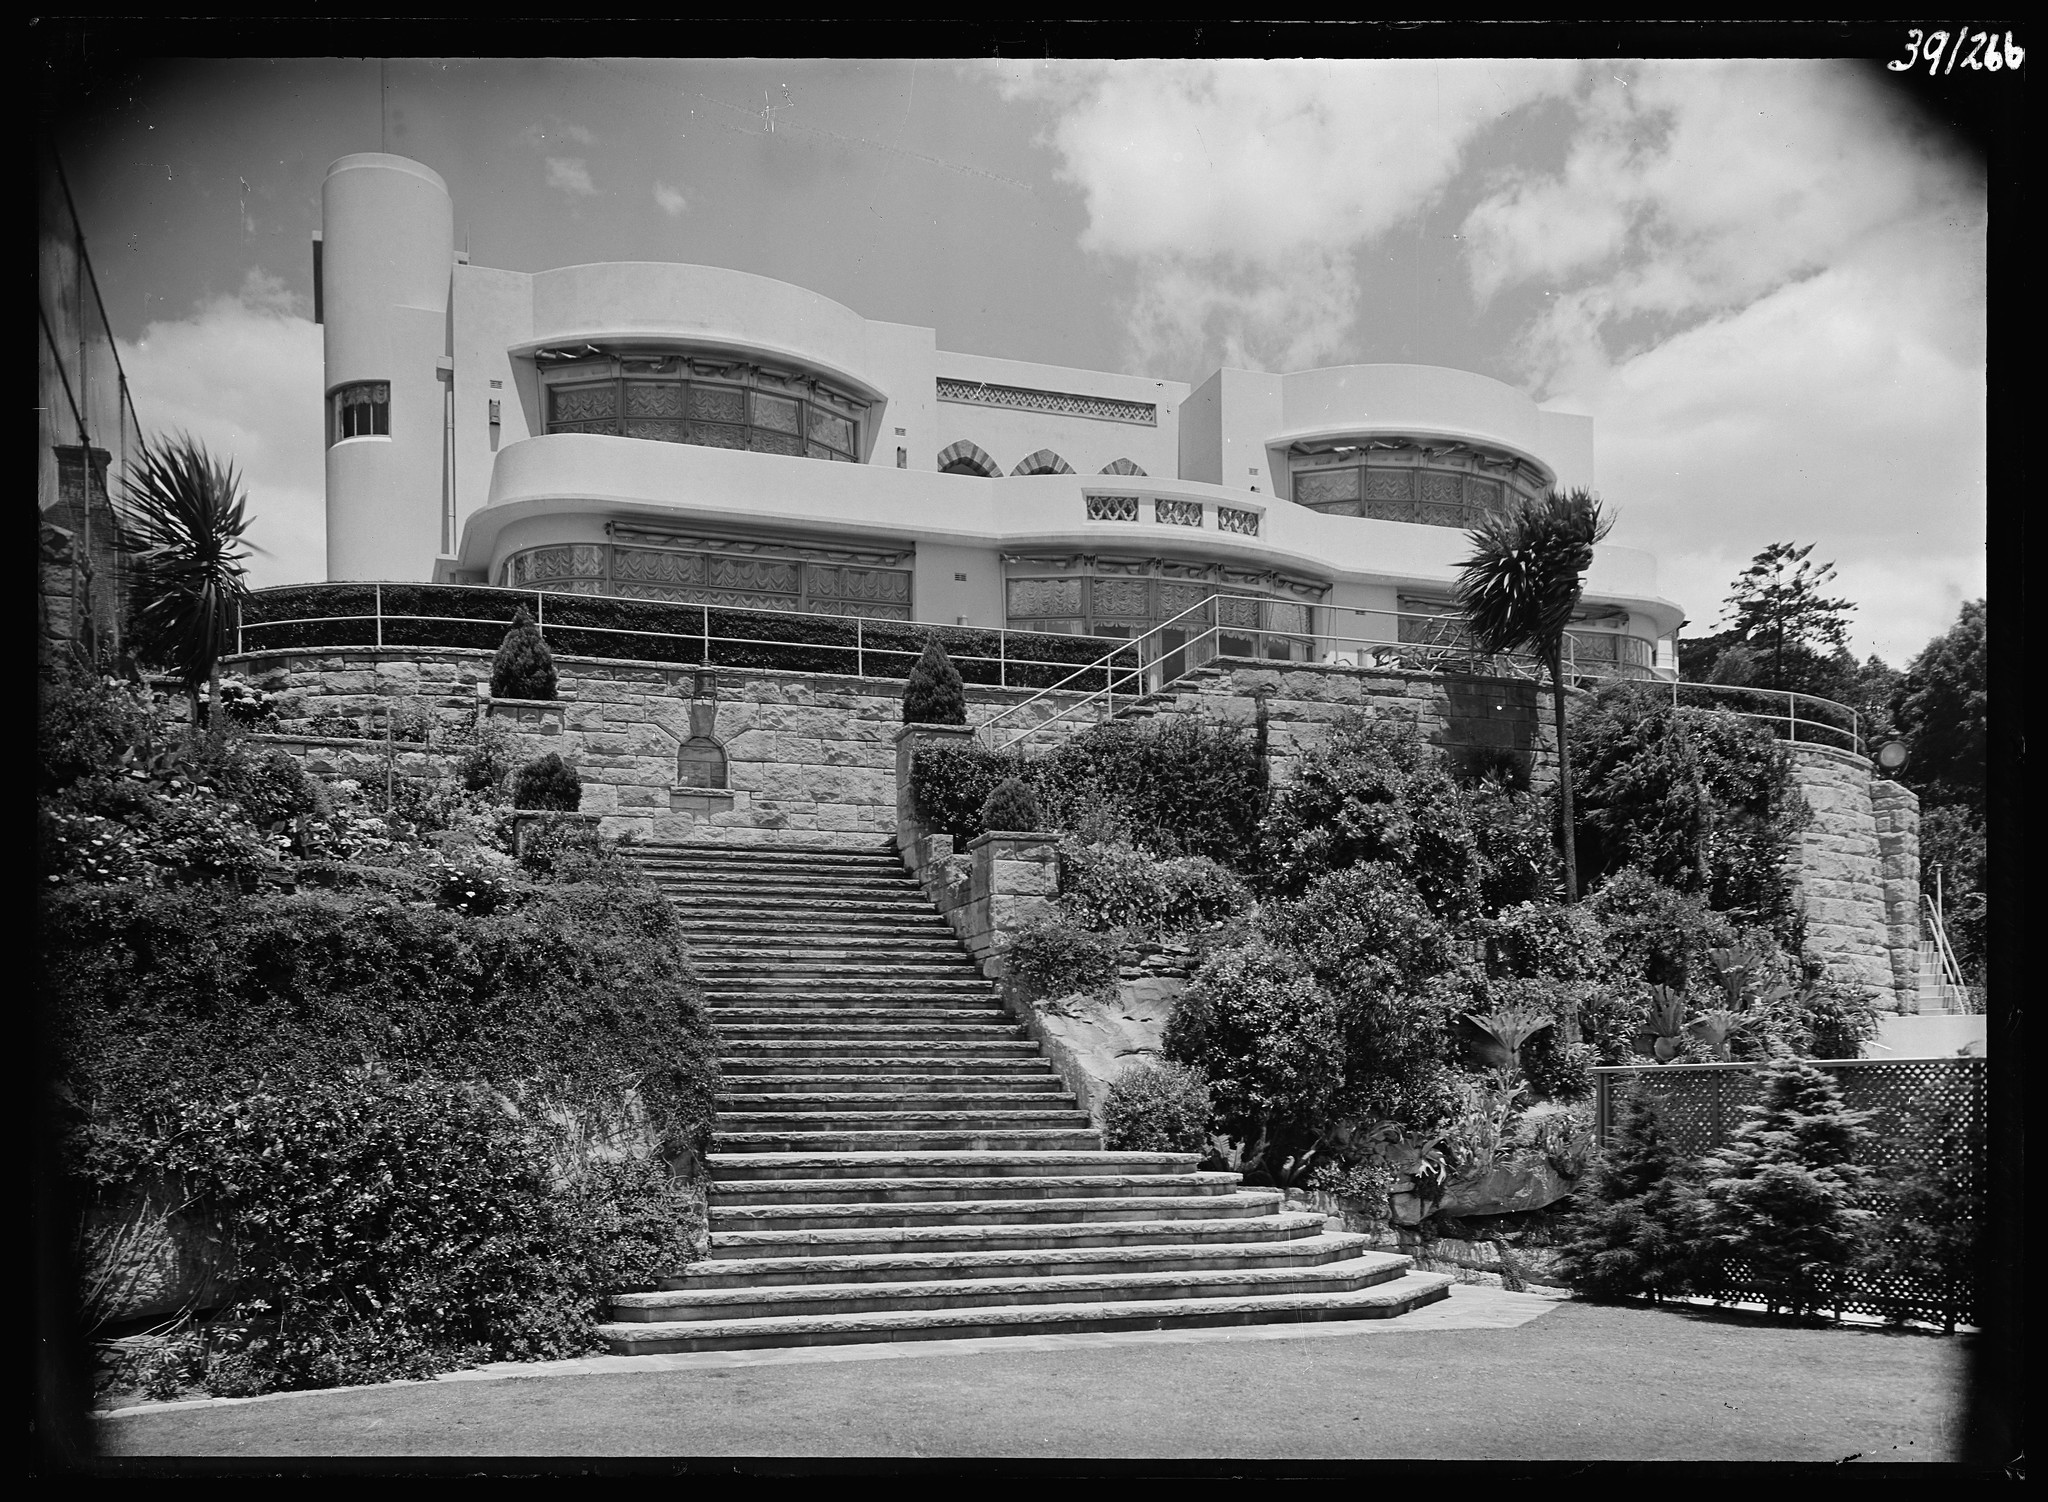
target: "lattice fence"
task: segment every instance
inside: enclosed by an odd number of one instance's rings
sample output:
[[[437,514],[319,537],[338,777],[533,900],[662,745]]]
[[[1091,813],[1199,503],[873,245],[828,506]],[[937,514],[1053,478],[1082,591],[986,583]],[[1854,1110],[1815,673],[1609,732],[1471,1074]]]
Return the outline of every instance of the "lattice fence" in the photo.
[[[1869,1112],[1874,1145],[1866,1165],[1884,1179],[1898,1172],[1906,1145],[1932,1112],[1952,1109],[1950,1141],[1960,1153],[1963,1141],[1984,1142],[1987,1110],[1986,1061],[1981,1059],[1814,1061],[1836,1081],[1848,1108]],[[1620,1100],[1639,1082],[1660,1105],[1667,1138],[1678,1152],[1696,1160],[1725,1143],[1760,1096],[1760,1066],[1753,1063],[1609,1067],[1596,1070],[1596,1132],[1603,1143],[1609,1138]],[[1831,1301],[1839,1311],[1976,1324],[1974,1288],[1964,1279],[1947,1285],[1939,1280],[1858,1272],[1842,1278]],[[1727,1263],[1720,1296],[1735,1301],[1773,1302],[1772,1293],[1740,1259]],[[1980,1149],[1975,1157],[1944,1165],[1958,1178],[1981,1189],[1986,1168]],[[1879,1190],[1859,1204],[1883,1216],[1896,1206],[1891,1196]]]

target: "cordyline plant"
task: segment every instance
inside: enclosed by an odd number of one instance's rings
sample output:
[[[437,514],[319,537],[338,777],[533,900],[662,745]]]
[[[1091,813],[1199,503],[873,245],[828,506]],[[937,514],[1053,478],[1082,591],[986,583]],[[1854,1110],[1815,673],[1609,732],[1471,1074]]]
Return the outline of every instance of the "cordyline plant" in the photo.
[[[1612,522],[1588,490],[1576,489],[1561,493],[1551,490],[1536,500],[1520,497],[1487,517],[1469,535],[1474,551],[1462,564],[1458,588],[1459,607],[1478,651],[1501,654],[1529,648],[1544,659],[1551,679],[1559,772],[1560,802],[1559,843],[1564,869],[1566,902],[1578,900],[1571,780],[1562,663],[1566,630],[1581,599],[1583,574],[1592,562],[1594,545],[1611,530]]]
[[[130,634],[140,658],[169,668],[183,683],[191,700],[193,724],[199,721],[199,686],[209,684],[209,703],[219,702],[219,659],[225,652],[240,604],[247,595],[245,559],[255,549],[243,540],[250,521],[240,480],[231,462],[214,459],[189,435],[144,444],[135,467],[124,477],[119,543],[126,556],[134,603]]]
[[[1466,1013],[1467,1020],[1505,1051],[1506,1059],[1504,1074],[1511,1078],[1520,1076],[1520,1050],[1532,1037],[1554,1025],[1550,1019],[1532,1009],[1505,1008],[1490,1014]]]

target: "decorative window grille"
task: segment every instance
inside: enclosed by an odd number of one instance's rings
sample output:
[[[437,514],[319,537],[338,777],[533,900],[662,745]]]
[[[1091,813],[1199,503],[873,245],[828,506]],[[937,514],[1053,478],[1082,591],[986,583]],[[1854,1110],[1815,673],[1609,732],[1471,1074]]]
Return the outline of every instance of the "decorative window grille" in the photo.
[[[1512,495],[1537,496],[1549,482],[1546,475],[1519,458],[1493,454],[1460,443],[1445,447],[1404,439],[1362,440],[1349,444],[1297,445],[1290,460],[1293,501],[1326,514],[1466,529],[1474,526]]]
[[[859,423],[867,409],[861,400],[818,379],[741,362],[704,360],[678,355],[629,355],[542,351],[547,433],[586,433],[850,462],[859,457]]]
[[[504,586],[731,607],[908,621],[911,615],[912,570],[887,565],[896,560],[835,549],[678,538],[680,545],[628,543],[560,544],[516,552],[502,565],[501,582]]]
[[[1217,509],[1217,525],[1219,531],[1250,536],[1259,536],[1260,514],[1254,511],[1219,505]]]
[[[1054,392],[941,377],[937,381],[937,399],[941,401],[1075,416],[1157,426],[1157,409],[1154,404],[1069,393]]]
[[[389,436],[390,383],[381,381],[354,383],[338,387],[331,397],[332,418],[330,443],[348,438],[368,436]]]
[[[713,790],[724,790],[727,786],[727,759],[724,751],[717,741],[708,736],[693,736],[682,744],[678,751],[677,784],[686,788]]]
[[[1088,495],[1086,499],[1087,517],[1093,521],[1135,522],[1138,518],[1139,497],[1127,495]]]
[[[1155,501],[1155,522],[1162,524],[1197,527],[1202,525],[1202,506],[1200,502],[1158,498]]]

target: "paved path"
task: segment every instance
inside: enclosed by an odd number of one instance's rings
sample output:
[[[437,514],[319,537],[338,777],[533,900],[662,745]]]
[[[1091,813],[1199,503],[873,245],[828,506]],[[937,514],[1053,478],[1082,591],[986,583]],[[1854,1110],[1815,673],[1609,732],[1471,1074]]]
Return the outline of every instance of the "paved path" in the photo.
[[[1801,1330],[1685,1312],[1603,1308],[1461,1284],[1449,1299],[1396,1321],[1061,1336],[501,1364],[428,1382],[132,1408],[102,1418],[100,1439],[109,1456],[741,1456],[1578,1459],[1952,1459],[1960,1417],[1961,1340],[1867,1329]]]

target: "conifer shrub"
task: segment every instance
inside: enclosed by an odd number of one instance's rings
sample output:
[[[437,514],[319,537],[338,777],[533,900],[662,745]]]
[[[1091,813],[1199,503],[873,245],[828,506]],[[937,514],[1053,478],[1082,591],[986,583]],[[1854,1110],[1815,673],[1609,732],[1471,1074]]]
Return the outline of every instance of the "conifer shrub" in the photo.
[[[1960,1319],[1969,1319],[1976,1254],[1985,1216],[1984,1171],[1985,1137],[1981,1123],[1961,1102],[1943,1098],[1912,1114],[1892,1144],[1894,1167],[1881,1186],[1885,1198],[1872,1226],[1872,1245],[1862,1269],[1874,1279],[1899,1279],[1938,1291],[1943,1328],[1951,1332]]]
[[[1858,1206],[1874,1178],[1861,1162],[1871,1148],[1868,1113],[1848,1110],[1835,1083],[1826,1073],[1799,1059],[1782,1059],[1761,1070],[1761,1102],[1745,1108],[1745,1119],[1725,1144],[1702,1162],[1700,1280],[1709,1293],[1723,1287],[1739,1269],[1745,1285],[1762,1289],[1769,1303],[1796,1315],[1816,1313],[1832,1304],[1843,1279],[1866,1256],[1871,1212]]]
[[[574,812],[580,808],[582,785],[579,775],[556,753],[550,752],[521,766],[514,777],[513,802],[516,809]]]
[[[978,813],[984,830],[1025,832],[1039,830],[1041,818],[1038,802],[1025,782],[1016,777],[1011,777],[996,785]]]
[[[1686,1165],[1665,1136],[1660,1108],[1646,1092],[1637,1091],[1622,1097],[1612,1140],[1596,1157],[1591,1175],[1575,1191],[1576,1210],[1565,1222],[1558,1256],[1562,1276],[1576,1292],[1598,1301],[1646,1297],[1653,1301],[1688,1291],[1698,1237],[1691,1179]]]
[[[1169,1062],[1143,1063],[1127,1069],[1110,1085],[1103,1107],[1103,1144],[1110,1151],[1201,1153],[1208,1148],[1212,1107],[1208,1085],[1198,1070]]]
[[[557,697],[557,680],[551,653],[544,638],[527,610],[520,606],[493,659],[490,694],[495,698],[551,700]]]
[[[963,680],[938,639],[931,637],[907,678],[903,695],[903,718],[905,723],[963,725],[967,723]]]

